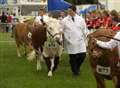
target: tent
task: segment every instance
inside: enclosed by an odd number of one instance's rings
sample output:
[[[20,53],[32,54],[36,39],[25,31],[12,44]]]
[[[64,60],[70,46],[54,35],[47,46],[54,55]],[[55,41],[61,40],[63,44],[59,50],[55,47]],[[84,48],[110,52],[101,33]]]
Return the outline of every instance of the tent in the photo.
[[[60,10],[64,10],[68,9],[69,6],[70,8],[71,4],[63,0],[48,0],[48,11],[53,11]]]
[[[7,0],[0,0],[0,4],[7,4]]]

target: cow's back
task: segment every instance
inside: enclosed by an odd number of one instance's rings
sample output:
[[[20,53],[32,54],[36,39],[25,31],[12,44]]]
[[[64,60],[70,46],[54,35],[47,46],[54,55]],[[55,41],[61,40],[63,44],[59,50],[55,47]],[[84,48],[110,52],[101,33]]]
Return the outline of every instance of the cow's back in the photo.
[[[37,26],[33,28],[32,35],[32,43],[34,48],[36,49],[40,48],[45,44],[43,43],[47,40],[47,36],[45,27],[42,25],[37,25]]]
[[[30,24],[22,23],[18,23],[15,27],[15,29],[14,30],[16,43],[21,44],[25,43],[26,44],[27,44],[31,41],[29,37],[28,38],[28,33],[31,32],[32,26],[28,25]],[[31,27],[31,28],[30,29],[30,27]]]

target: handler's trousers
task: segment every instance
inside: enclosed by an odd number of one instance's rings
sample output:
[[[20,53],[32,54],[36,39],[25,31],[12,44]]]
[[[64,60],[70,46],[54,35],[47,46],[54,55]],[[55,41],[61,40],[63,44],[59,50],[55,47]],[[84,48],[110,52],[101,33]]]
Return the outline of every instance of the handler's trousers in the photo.
[[[75,75],[79,75],[80,69],[80,67],[84,60],[86,56],[86,52],[82,53],[74,54],[69,54],[70,60],[71,69],[74,76]]]

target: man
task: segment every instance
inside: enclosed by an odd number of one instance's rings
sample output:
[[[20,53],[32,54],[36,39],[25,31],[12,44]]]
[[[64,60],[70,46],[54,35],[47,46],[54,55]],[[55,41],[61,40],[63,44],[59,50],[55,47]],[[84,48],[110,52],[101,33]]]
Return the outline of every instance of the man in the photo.
[[[34,26],[40,24],[44,24],[44,21],[48,19],[48,17],[45,12],[45,10],[41,8],[39,12],[39,16],[36,17],[34,22]]]
[[[58,20],[59,19],[60,20],[64,19],[65,15],[65,12],[63,11],[62,10],[59,14]]]
[[[80,67],[84,60],[86,56],[86,45],[85,40],[88,33],[88,30],[86,26],[85,20],[80,16],[76,14],[76,8],[75,6],[71,6],[68,10],[68,16],[67,16],[63,19],[61,23],[62,23],[62,27],[63,31],[62,29],[64,36],[64,47],[65,51],[69,54],[70,60],[71,69],[74,76],[78,76],[80,71]]]
[[[7,27],[7,16],[4,11],[3,13],[2,11],[1,20],[2,25],[1,26],[3,30],[4,31],[8,32]]]
[[[3,13],[2,11],[1,22],[2,23],[7,23],[7,16],[4,11]]]

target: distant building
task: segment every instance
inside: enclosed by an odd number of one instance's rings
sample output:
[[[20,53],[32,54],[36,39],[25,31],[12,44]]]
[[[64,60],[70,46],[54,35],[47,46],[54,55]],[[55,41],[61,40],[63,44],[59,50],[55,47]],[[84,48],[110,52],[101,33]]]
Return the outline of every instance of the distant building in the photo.
[[[113,10],[114,9],[118,11],[120,11],[120,0],[100,0],[98,1],[105,5],[108,10]]]
[[[114,10],[120,11],[120,0],[108,0],[108,9],[111,10],[116,9]]]
[[[0,12],[5,11],[5,12],[8,11],[7,9],[9,8],[9,12],[11,13],[15,13],[17,15],[15,16],[28,15],[36,15],[38,11],[41,6],[47,6],[47,0],[0,0]]]

